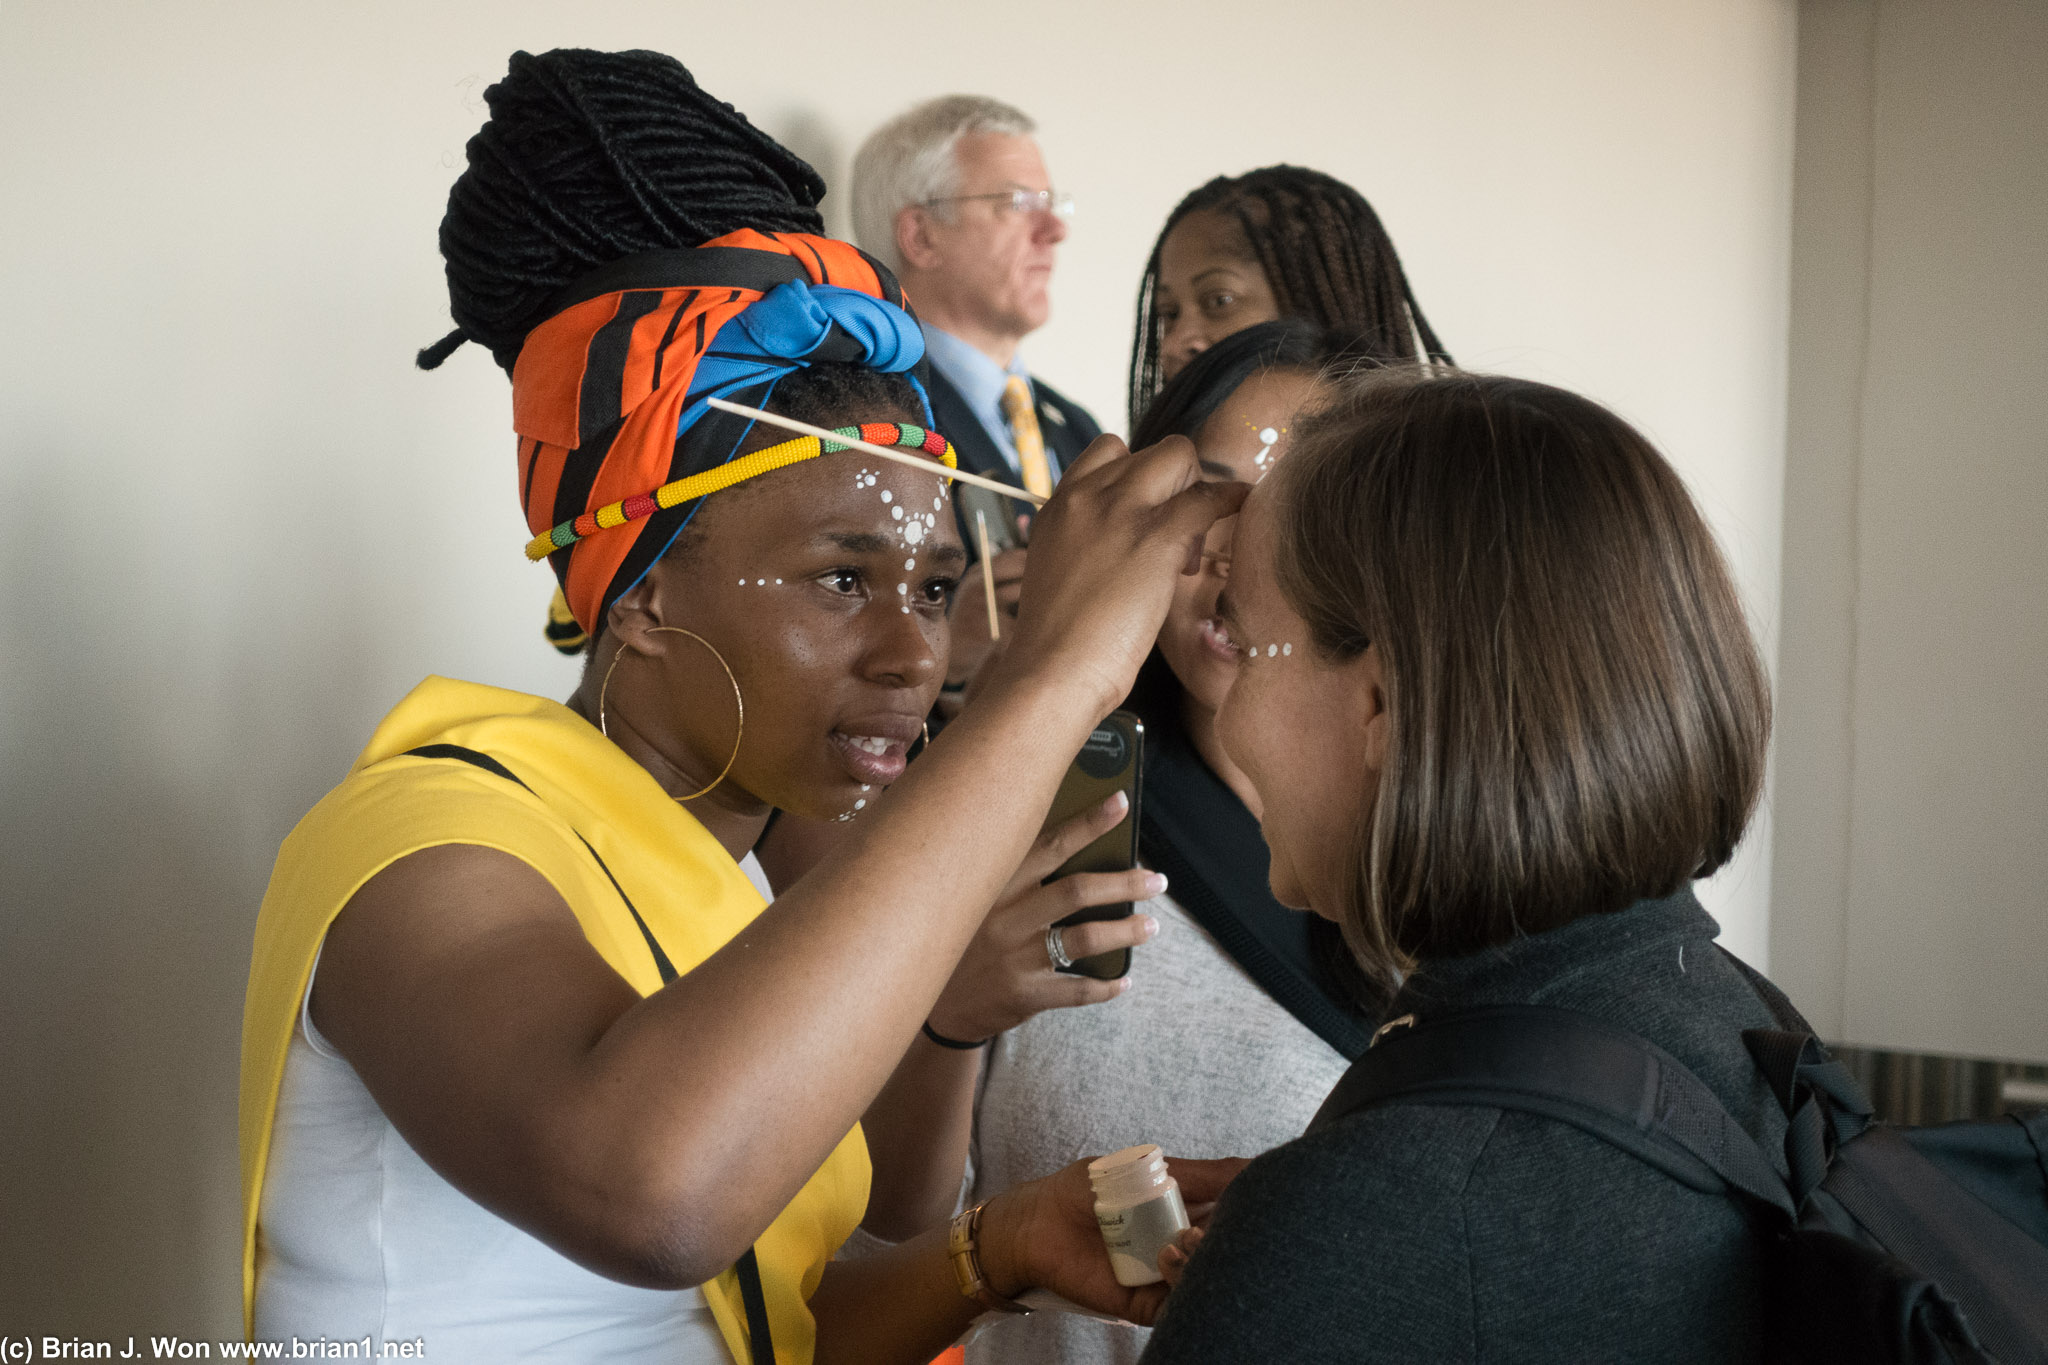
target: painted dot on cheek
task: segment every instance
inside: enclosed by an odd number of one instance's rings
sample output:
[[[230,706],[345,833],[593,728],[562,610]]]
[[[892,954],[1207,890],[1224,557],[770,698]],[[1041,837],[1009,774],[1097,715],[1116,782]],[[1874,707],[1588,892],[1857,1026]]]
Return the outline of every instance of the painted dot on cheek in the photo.
[[[893,493],[888,490],[883,490],[880,495],[882,502],[886,504],[893,502]]]
[[[855,805],[854,809],[857,810],[863,809],[867,803],[865,799],[857,799]]]
[[[1268,657],[1274,657],[1278,652],[1278,646],[1270,643],[1267,648],[1267,653]]]
[[[1282,655],[1291,655],[1292,650],[1291,643],[1287,643],[1282,646]]]

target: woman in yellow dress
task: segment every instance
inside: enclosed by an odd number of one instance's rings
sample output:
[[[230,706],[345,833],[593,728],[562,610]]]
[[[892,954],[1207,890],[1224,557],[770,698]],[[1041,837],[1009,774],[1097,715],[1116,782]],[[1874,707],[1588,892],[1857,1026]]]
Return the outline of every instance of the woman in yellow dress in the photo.
[[[549,559],[563,587],[555,634],[589,636],[586,676],[567,704],[474,684],[429,678],[385,719],[350,772],[285,841],[259,920],[244,1025],[241,1108],[248,1328],[259,1338],[414,1339],[438,1360],[922,1360],[1029,1286],[1145,1321],[1164,1295],[1113,1284],[1079,1169],[1004,1196],[882,1256],[830,1262],[867,1203],[868,1164],[857,1121],[911,1044],[988,908],[1024,897],[1140,900],[1154,891],[1143,872],[1045,891],[1040,878],[1120,812],[1107,808],[1044,841],[1036,829],[1068,758],[1129,685],[1201,536],[1243,490],[1202,482],[1184,443],[1133,455],[1105,439],[1076,464],[1033,532],[1037,555],[1008,653],[976,707],[903,776],[946,668],[946,598],[962,559],[943,477],[728,417],[704,403],[718,394],[950,462],[916,382],[922,339],[885,269],[819,232],[817,176],[661,55],[566,52],[514,56],[441,228],[458,331],[421,363],[478,340],[510,371],[530,557]],[[776,809],[870,826],[767,908],[740,866]],[[1076,956],[1133,942],[1135,924],[1068,930]],[[1190,1203],[1212,1197],[1231,1165],[1180,1166]],[[1062,977],[1060,1004],[1100,998],[1115,986]],[[948,826],[968,809],[981,813],[971,848]]]

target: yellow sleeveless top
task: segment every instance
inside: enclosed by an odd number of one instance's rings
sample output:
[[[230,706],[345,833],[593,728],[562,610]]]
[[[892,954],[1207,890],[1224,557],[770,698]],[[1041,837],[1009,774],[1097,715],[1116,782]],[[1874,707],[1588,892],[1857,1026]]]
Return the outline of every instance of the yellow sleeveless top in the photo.
[[[286,1056],[312,966],[329,924],[366,880],[399,858],[429,847],[459,842],[497,849],[531,865],[561,894],[599,955],[643,996],[662,986],[653,953],[619,890],[623,889],[678,974],[686,974],[731,939],[765,907],[762,898],[724,848],[641,768],[571,710],[547,699],[448,679],[428,678],[384,720],[344,781],[313,808],[284,842],[259,914],[243,1023],[239,1101],[245,1332],[253,1331],[257,1223],[265,1167]],[[777,1361],[807,1363],[814,1357],[815,1325],[807,1306],[825,1266],[866,1210],[871,1168],[857,1124],[755,1244]],[[702,1289],[735,1361],[750,1360],[745,1312],[735,1270],[729,1269]],[[463,761],[408,756],[408,751],[433,743],[459,746],[489,756],[514,773],[526,788]],[[591,853],[592,847],[618,882],[616,889]]]

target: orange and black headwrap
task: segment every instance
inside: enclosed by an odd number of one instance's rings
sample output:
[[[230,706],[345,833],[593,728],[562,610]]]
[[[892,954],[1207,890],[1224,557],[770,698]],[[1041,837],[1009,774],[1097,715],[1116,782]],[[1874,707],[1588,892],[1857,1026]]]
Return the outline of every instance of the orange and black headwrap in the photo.
[[[555,618],[548,632],[561,648],[598,628],[613,601],[640,580],[679,534],[708,492],[804,455],[733,458],[752,425],[745,419],[708,408],[704,400],[714,396],[761,408],[781,376],[814,362],[852,362],[910,376],[922,396],[923,337],[888,270],[848,243],[810,235],[742,229],[689,249],[642,252],[600,268],[568,287],[528,335],[513,368],[513,401],[521,493],[536,556],[551,560],[574,626]],[[898,440],[954,463],[950,445],[924,429],[902,426]]]

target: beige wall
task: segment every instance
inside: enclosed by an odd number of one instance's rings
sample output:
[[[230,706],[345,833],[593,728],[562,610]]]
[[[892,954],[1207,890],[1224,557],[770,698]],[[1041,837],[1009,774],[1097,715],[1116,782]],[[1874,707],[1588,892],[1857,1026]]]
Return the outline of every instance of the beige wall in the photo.
[[[2048,350],[2048,6],[2016,0],[1810,0],[1801,7],[1788,459],[1772,959],[1779,980],[1815,1009],[1817,1025],[1857,1044],[2039,1060],[2048,1057],[2048,927],[2035,866],[2048,826]]]
[[[1051,0],[1000,26],[960,3],[717,5],[705,3],[225,0],[205,5],[8,0],[0,9],[0,509],[0,626],[0,1296],[0,1332],[228,1332],[236,1320],[235,1051],[250,926],[278,840],[343,769],[383,710],[429,670],[559,694],[573,675],[537,638],[548,576],[523,562],[504,380],[473,350],[431,376],[410,369],[412,351],[448,328],[433,230],[488,85],[514,47],[649,45],[679,54],[708,84],[838,175],[865,131],[914,98],[964,86],[1013,99],[1038,114],[1055,176],[1082,204],[1057,284],[1055,321],[1027,350],[1040,370],[1116,426],[1138,268],[1171,203],[1207,176],[1288,158],[1335,172],[1366,190],[1402,247],[1427,310],[1462,361],[1576,385],[1638,420],[1683,468],[1725,538],[1766,639],[1776,633],[1794,15],[1786,0],[1640,0],[1117,4]],[[1710,894],[1738,947],[1760,960],[1767,938],[1766,829]]]

